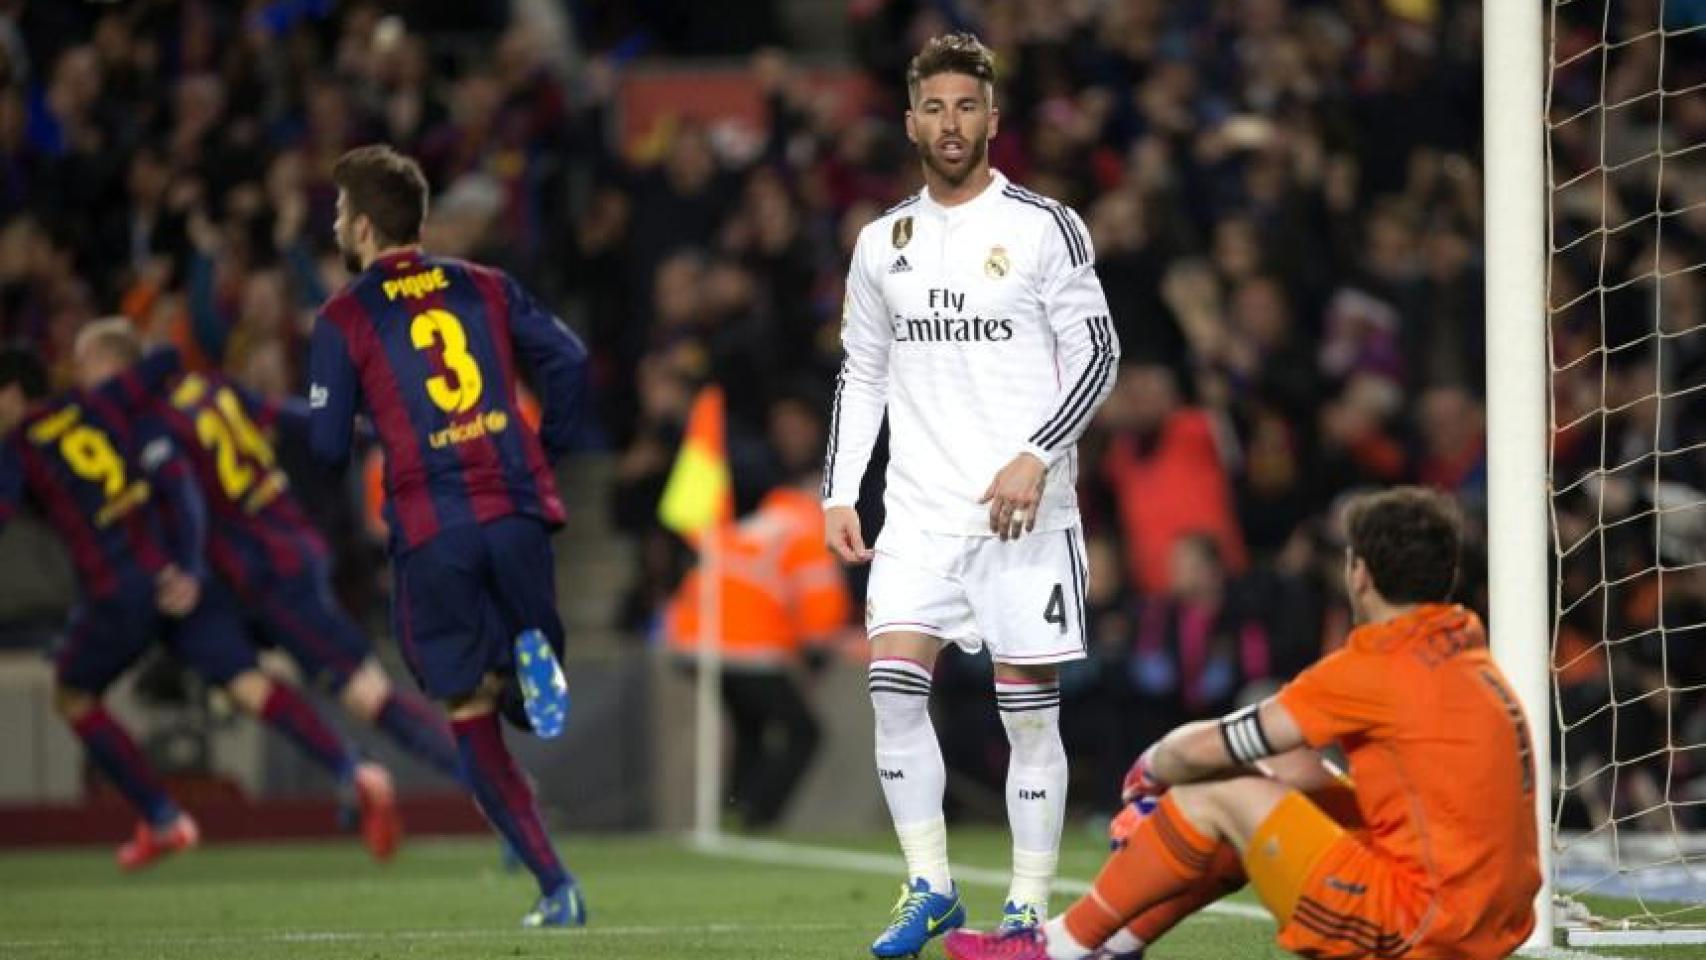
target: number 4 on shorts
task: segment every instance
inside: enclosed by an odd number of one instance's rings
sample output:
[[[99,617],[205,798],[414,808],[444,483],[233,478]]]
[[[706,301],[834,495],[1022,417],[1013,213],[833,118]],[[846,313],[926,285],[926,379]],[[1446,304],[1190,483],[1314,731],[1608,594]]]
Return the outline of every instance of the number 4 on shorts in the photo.
[[[1061,583],[1056,583],[1051,592],[1044,613],[1045,622],[1056,625],[1063,636],[1067,631],[1067,623],[1065,613],[1063,588]]]

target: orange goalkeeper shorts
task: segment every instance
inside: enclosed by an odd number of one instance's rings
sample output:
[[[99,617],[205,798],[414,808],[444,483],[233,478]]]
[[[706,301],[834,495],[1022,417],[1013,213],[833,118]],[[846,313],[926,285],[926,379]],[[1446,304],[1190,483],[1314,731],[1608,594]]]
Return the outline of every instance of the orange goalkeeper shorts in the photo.
[[[1425,890],[1354,833],[1350,833],[1302,794],[1294,791],[1286,795],[1257,828],[1244,854],[1244,866],[1263,903],[1279,922],[1278,945],[1301,956],[1323,960],[1400,956],[1408,947],[1431,898]]]

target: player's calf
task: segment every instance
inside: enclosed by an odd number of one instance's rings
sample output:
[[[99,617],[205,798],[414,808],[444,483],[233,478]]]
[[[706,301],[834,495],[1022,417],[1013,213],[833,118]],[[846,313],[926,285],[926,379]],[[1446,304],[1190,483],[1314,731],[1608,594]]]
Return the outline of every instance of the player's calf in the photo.
[[[391,693],[391,682],[376,662],[369,657],[349,674],[338,693],[339,699],[347,712],[366,723],[374,724]]]
[[[542,897],[549,898],[566,884],[572,886],[574,881],[559,860],[540,817],[530,785],[504,744],[499,722],[486,699],[465,700],[452,710],[452,725],[461,755],[465,783],[490,823],[510,845],[538,882]]]

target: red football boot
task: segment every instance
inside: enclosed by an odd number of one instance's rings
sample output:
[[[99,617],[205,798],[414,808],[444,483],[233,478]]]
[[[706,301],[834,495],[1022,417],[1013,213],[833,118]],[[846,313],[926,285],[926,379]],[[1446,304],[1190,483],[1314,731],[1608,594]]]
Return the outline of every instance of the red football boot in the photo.
[[[390,860],[399,845],[402,834],[402,825],[396,806],[393,782],[387,770],[376,763],[364,762],[357,766],[354,777],[360,814],[361,830],[364,843],[373,857],[380,861]]]
[[[171,854],[191,848],[199,844],[199,830],[195,822],[188,814],[182,813],[164,827],[156,828],[144,822],[137,823],[132,839],[121,845],[117,851],[117,861],[120,868],[127,871],[140,870]]]

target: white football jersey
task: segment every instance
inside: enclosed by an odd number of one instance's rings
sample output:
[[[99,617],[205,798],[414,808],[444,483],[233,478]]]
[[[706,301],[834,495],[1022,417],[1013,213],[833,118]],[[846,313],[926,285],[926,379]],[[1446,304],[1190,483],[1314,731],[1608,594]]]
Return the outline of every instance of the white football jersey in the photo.
[[[1032,452],[1049,468],[1036,530],[1059,530],[1078,524],[1076,443],[1113,384],[1119,351],[1085,225],[1072,209],[1012,184],[997,171],[991,184],[974,199],[948,208],[935,203],[923,189],[863,228],[850,264],[842,330],[845,357],[838,377],[827,447],[823,496],[825,507],[853,505],[886,409],[890,426],[890,454],[885,497],[888,522],[937,533],[991,535],[988,505],[977,503],[1000,470],[1021,452]]]

